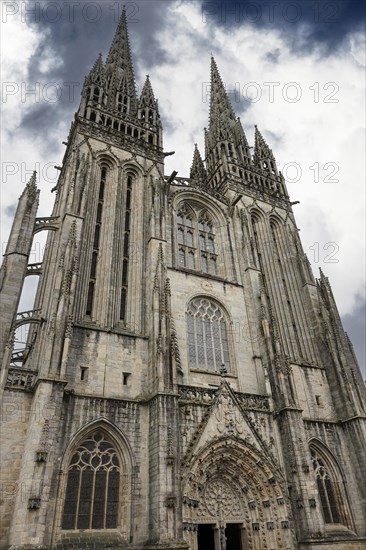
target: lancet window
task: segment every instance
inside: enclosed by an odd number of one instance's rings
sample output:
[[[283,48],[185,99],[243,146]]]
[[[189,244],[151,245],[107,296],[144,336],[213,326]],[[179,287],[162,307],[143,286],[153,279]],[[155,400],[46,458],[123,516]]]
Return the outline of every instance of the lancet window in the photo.
[[[347,524],[345,513],[347,506],[346,497],[344,491],[343,482],[338,472],[338,468],[334,465],[314,446],[311,446],[310,449],[312,462],[322,509],[324,520],[326,524],[335,524],[340,523]]]
[[[102,223],[102,218],[104,198],[105,188],[107,173],[107,168],[102,166],[99,186],[97,210],[94,229],[93,246],[89,279],[87,300],[86,309],[86,315],[92,315],[94,297],[97,272],[97,266],[100,244],[100,239]]]
[[[180,266],[187,267],[191,269],[195,269],[195,256],[196,252],[195,241],[195,229],[193,223],[193,216],[191,212],[184,208],[179,210],[177,218],[178,224],[177,232],[178,248],[178,260]]]
[[[120,305],[120,320],[124,321],[126,318],[127,298],[128,286],[128,278],[130,254],[130,240],[131,218],[132,183],[132,175],[127,175],[127,185],[125,201],[125,216],[124,221],[123,244],[122,278],[121,296]]]
[[[200,217],[198,222],[199,236],[199,244],[201,263],[201,270],[206,273],[216,274],[217,267],[216,260],[217,257],[215,251],[215,236],[213,230],[213,224],[205,211]]]

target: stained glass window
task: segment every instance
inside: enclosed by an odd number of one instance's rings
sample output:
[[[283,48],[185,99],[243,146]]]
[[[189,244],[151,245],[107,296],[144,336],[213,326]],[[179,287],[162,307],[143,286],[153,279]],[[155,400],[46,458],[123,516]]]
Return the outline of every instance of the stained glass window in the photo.
[[[201,261],[201,267],[202,271],[207,273],[216,274],[216,259],[214,239],[213,229],[213,225],[207,213],[204,212],[200,214],[198,225],[199,229],[199,242]]]
[[[117,453],[113,446],[102,432],[97,432],[81,444],[72,456],[68,470],[67,482],[62,524],[62,529],[68,530],[83,529],[115,529],[117,526],[120,476],[120,466]]]
[[[177,218],[178,224],[177,233],[179,248],[178,257],[180,266],[187,267],[194,270],[195,245],[194,247],[194,233],[192,225],[192,215],[186,208],[182,208],[178,213]]]
[[[339,490],[337,480],[330,474],[330,470],[327,466],[322,458],[318,454],[315,449],[311,448],[311,454],[314,471],[317,483],[318,490],[323,512],[325,523],[342,523],[339,510]]]
[[[190,368],[204,370],[219,372],[221,366],[224,364],[228,370],[230,361],[229,356],[229,347],[227,335],[226,318],[222,309],[218,304],[205,297],[197,297],[190,302],[187,312],[188,342],[188,355]]]
[[[189,208],[184,204],[178,212],[177,217],[178,262],[180,266],[216,275],[217,271],[217,256],[215,248],[215,239],[213,223],[206,211],[197,211],[193,208]]]

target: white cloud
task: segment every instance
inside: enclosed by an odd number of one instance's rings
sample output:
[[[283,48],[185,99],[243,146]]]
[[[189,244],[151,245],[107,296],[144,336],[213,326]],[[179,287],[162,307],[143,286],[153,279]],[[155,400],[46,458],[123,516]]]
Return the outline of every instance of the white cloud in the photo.
[[[58,127],[47,133],[47,137],[35,133],[32,137],[27,133],[18,128],[22,120],[36,105],[40,105],[50,97],[52,90],[44,91],[48,83],[47,74],[53,63],[58,64],[63,62],[57,59],[51,47],[45,47],[45,57],[38,61],[44,75],[42,81],[35,82],[30,73],[30,62],[37,51],[49,38],[49,33],[29,27],[22,19],[21,9],[18,13],[8,16],[2,28],[1,47],[3,60],[2,71],[2,92],[1,187],[1,204],[3,212],[1,218],[1,237],[2,253],[4,252],[12,221],[11,211],[16,208],[17,200],[33,171],[37,171],[41,189],[40,206],[39,211],[40,215],[50,215],[54,197],[49,192],[57,180],[58,173],[52,167],[60,160],[53,158],[46,158],[43,152],[45,139],[49,139],[57,131],[60,143],[68,128],[64,121],[60,120]],[[41,248],[41,237],[37,235],[37,244],[33,246]],[[61,144],[59,157],[63,151]]]
[[[353,34],[350,38],[350,49],[351,53],[355,60],[360,66],[365,67],[366,65],[366,41],[365,30],[358,32]]]
[[[352,313],[357,293],[364,294],[364,166],[362,160],[364,152],[364,96],[362,66],[362,37],[359,33],[352,36],[340,52],[324,57],[319,49],[310,53],[291,51],[284,35],[275,30],[260,30],[245,23],[229,31],[203,22],[199,7],[192,3],[171,3],[161,19],[161,28],[155,37],[165,54],[164,61],[153,68],[143,65],[143,51],[140,58],[133,52],[141,84],[148,71],[158,100],[165,124],[164,142],[166,150],[176,150],[176,155],[167,158],[166,174],[176,169],[180,175],[188,175],[193,153],[193,144],[197,142],[203,155],[203,127],[207,126],[209,105],[202,95],[209,78],[210,52],[216,57],[222,77],[231,90],[238,81],[241,94],[249,82],[256,82],[262,95],[259,101],[249,103],[241,96],[239,101],[232,101],[235,111],[240,115],[249,140],[253,145],[253,125],[258,124],[273,150],[281,169],[286,163],[295,162],[301,167],[302,175],[298,182],[288,184],[292,200],[300,200],[302,204],[294,207],[304,247],[315,269],[320,266],[330,278],[341,314]],[[2,150],[3,162],[24,163],[25,168],[6,180],[2,190],[3,209],[13,206],[36,162],[43,167],[49,162],[55,164],[60,162],[63,151],[61,144],[58,159],[43,158],[42,136],[36,135],[32,140],[20,131],[11,136],[32,103],[21,103],[20,94],[8,97],[3,114],[4,136]],[[4,26],[3,49],[4,61],[3,80],[18,83],[29,81],[29,63],[39,44],[46,45],[45,56],[38,62],[45,79],[53,63],[63,63],[48,43],[49,37],[45,32],[38,34],[14,16]],[[50,215],[53,197],[49,192],[52,185],[41,177],[42,194],[40,215]],[[58,135],[60,142],[66,138],[69,122],[60,120],[59,126],[53,129],[53,135]],[[284,100],[282,93],[287,91],[289,98],[297,90],[289,82],[296,82],[302,91],[301,99],[294,103]],[[331,249],[323,249],[330,242],[336,243],[338,250],[334,257],[338,263],[323,263]],[[12,220],[10,216],[3,216],[2,241],[6,240]],[[333,177],[340,181],[332,183],[323,180],[331,174],[333,165],[323,168],[328,162],[339,168]],[[274,89],[274,102],[269,101],[269,89],[264,82],[278,82]],[[299,43],[306,43],[307,30],[303,27],[298,34]],[[315,243],[319,243],[319,263],[314,263]],[[320,182],[313,181],[318,162]],[[135,28],[130,28],[131,41],[133,45]],[[89,67],[81,67],[81,73],[85,74]],[[114,28],[109,32],[112,40]],[[339,101],[331,104],[331,98]]]
[[[167,61],[156,68],[152,74],[152,81],[165,118],[175,129],[165,135],[165,148],[176,150],[176,155],[167,159],[167,173],[177,168],[183,176],[189,173],[193,150],[193,142],[197,141],[204,155],[203,127],[207,126],[209,104],[202,101],[202,88],[209,79],[209,58],[212,50],[228,90],[240,89],[240,93],[230,95],[232,103],[246,130],[249,141],[253,144],[254,124],[258,124],[273,150],[280,168],[294,162],[302,172],[299,181],[287,183],[292,200],[300,200],[300,205],[294,208],[304,247],[313,265],[316,277],[320,266],[330,278],[341,314],[350,313],[354,307],[357,293],[363,295],[364,281],[364,149],[364,94],[362,69],[355,59],[355,52],[361,51],[359,34],[353,36],[341,51],[323,58],[322,51],[303,52],[291,51],[285,37],[278,31],[258,30],[244,24],[228,31],[203,22],[199,9],[193,4],[173,5],[168,12],[165,26],[159,34],[159,45],[167,54]],[[255,91],[260,93],[258,101],[248,104],[247,97]],[[266,53],[279,52],[278,62],[274,63]],[[294,178],[294,168],[285,170],[289,178]],[[273,101],[270,101],[270,82],[279,84],[272,85]],[[295,98],[298,93],[298,102],[287,101]]]

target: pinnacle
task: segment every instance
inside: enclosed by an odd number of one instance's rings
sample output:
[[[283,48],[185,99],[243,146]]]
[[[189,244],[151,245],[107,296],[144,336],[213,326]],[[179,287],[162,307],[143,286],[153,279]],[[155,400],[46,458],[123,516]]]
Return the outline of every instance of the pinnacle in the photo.
[[[104,67],[101,53],[100,52],[90,72],[90,75],[95,75],[95,76],[99,74],[103,71]]]
[[[93,69],[97,69],[98,67],[98,70],[100,66],[103,66],[102,53],[99,53],[96,61],[94,65]]]
[[[320,279],[323,280],[325,280],[326,282],[327,278],[324,273],[322,269],[323,268],[319,268],[320,275]]]
[[[192,165],[190,173],[190,177],[193,179],[203,179],[205,176],[205,169],[203,161],[201,155],[197,146],[197,144],[195,144],[195,146]]]
[[[38,189],[37,188],[37,182],[36,180],[37,176],[37,172],[33,171],[32,175],[27,183],[23,192],[22,195],[27,195],[28,199],[32,201],[36,198],[39,193]]]
[[[267,144],[257,126],[256,124],[255,127],[255,140],[254,155],[257,160],[262,158],[274,158],[273,155],[272,151]]]
[[[146,75],[146,79],[141,93],[140,100],[140,106],[144,105],[155,106],[155,102],[156,102],[149,75]]]
[[[37,171],[34,170],[30,179],[28,183],[27,182],[27,186],[31,187],[32,186],[36,186],[36,183]]]

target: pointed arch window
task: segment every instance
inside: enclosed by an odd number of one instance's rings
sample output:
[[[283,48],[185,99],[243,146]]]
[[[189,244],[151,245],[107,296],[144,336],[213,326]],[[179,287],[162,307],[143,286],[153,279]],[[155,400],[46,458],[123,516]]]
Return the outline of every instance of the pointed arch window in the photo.
[[[194,244],[195,238],[195,230],[193,224],[193,215],[187,208],[183,208],[179,210],[177,218],[178,226],[177,230],[178,250],[178,257],[179,265],[183,267],[188,267],[191,269],[195,269],[195,255],[196,249]]]
[[[215,241],[214,243],[215,237],[213,230],[213,224],[206,212],[201,214],[198,222],[199,234],[199,243],[201,262],[201,271],[208,273],[215,275],[217,269],[216,264]]]
[[[127,175],[127,184],[125,200],[125,216],[124,221],[123,244],[122,278],[121,294],[120,301],[120,320],[125,322],[127,313],[127,305],[128,281],[130,257],[130,244],[131,222],[131,207],[132,185],[132,175]]]
[[[81,444],[74,453],[68,466],[66,491],[62,519],[62,529],[66,530],[87,529],[117,529],[119,503],[120,483],[120,461],[116,450],[113,445],[103,433],[98,431],[92,435]]]
[[[343,485],[343,482],[337,467],[314,445],[310,447],[311,457],[315,476],[320,500],[325,524],[340,524],[348,525],[346,512],[347,508],[347,501]]]
[[[117,93],[117,109],[118,111],[123,113],[127,113],[128,109],[128,97],[122,93],[118,92],[120,93]]]
[[[95,85],[93,92],[93,101],[97,103],[99,103],[100,91],[100,89],[96,86]]]
[[[87,298],[86,309],[85,311],[86,315],[91,316],[92,314],[95,288],[97,273],[98,257],[100,249],[100,239],[102,223],[102,219],[105,187],[107,175],[107,169],[104,165],[101,169],[100,181],[99,185],[97,209],[94,230],[93,245],[91,263],[89,277],[89,281]]]
[[[217,274],[217,256],[215,242],[214,224],[206,211],[198,211],[189,209],[185,205],[178,211],[177,218],[177,233],[178,255],[178,262],[179,266],[215,275]]]
[[[227,325],[227,317],[224,313],[223,309],[214,301],[205,297],[197,297],[190,302],[187,310],[188,348],[189,368],[217,372],[219,372],[223,364],[229,371],[230,364],[228,334]]]

